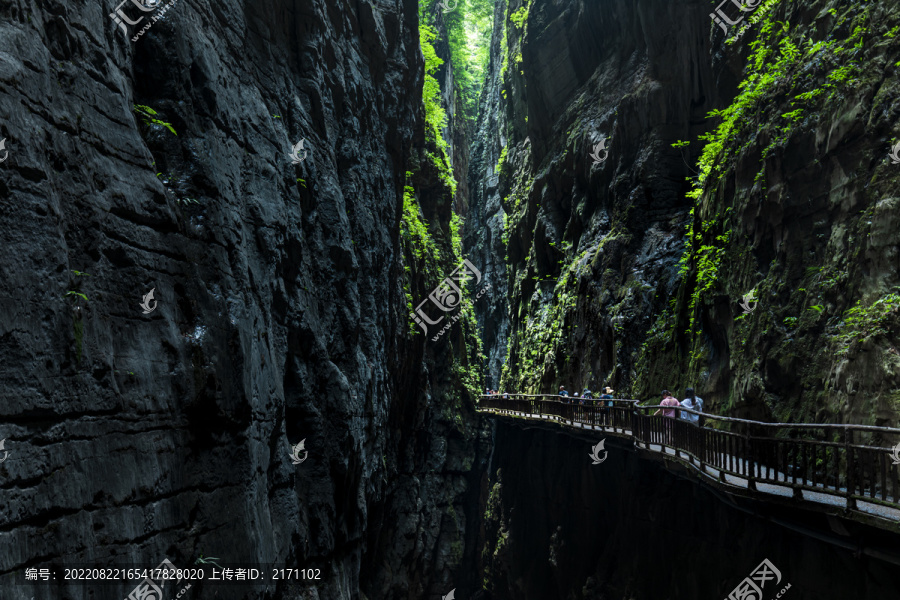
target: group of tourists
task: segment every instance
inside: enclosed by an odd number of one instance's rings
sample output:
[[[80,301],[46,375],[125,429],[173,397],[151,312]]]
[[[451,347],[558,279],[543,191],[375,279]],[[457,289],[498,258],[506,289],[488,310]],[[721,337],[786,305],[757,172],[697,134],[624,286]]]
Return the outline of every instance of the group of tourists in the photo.
[[[667,389],[661,392],[662,400],[659,405],[667,408],[660,408],[653,415],[661,413],[666,417],[678,418],[695,424],[699,423],[700,415],[679,410],[673,407],[685,408],[698,412],[703,412],[703,401],[695,392],[694,388],[686,388],[684,400],[679,402]],[[586,388],[581,394],[575,393],[570,395],[563,385],[559,387],[558,395],[566,402],[572,404],[613,406],[614,390],[608,386],[604,388],[604,393],[595,399],[592,392]]]
[[[663,416],[675,419],[679,418],[688,422],[699,424],[700,415],[678,410],[682,407],[699,413],[703,413],[703,400],[695,392],[694,388],[685,388],[685,400],[679,402],[667,389],[661,392],[662,400],[660,404],[663,408],[658,409],[654,414],[654,416],[662,412]],[[592,391],[586,387],[581,394],[576,392],[570,395],[564,386],[560,386],[557,394],[565,403],[593,406],[613,407],[614,391],[609,385],[603,388],[604,393],[595,398]],[[505,399],[509,398],[508,393],[487,389],[484,394],[488,396],[500,395]]]
[[[703,399],[696,395],[693,388],[687,388],[685,392],[686,399],[680,402],[667,390],[661,391],[662,400],[659,405],[666,407],[681,407],[698,412],[703,412]],[[653,414],[655,415],[662,412],[664,417],[679,418],[683,420],[697,424],[699,421],[700,415],[685,412],[672,408],[660,408]]]
[[[580,396],[577,392],[570,396],[564,385],[559,387],[558,396],[562,397],[564,401],[571,404],[594,405],[600,405],[613,406],[612,402],[614,391],[611,387],[604,387],[604,393],[597,398],[594,398],[592,390],[585,388]],[[605,399],[608,402],[600,402]]]

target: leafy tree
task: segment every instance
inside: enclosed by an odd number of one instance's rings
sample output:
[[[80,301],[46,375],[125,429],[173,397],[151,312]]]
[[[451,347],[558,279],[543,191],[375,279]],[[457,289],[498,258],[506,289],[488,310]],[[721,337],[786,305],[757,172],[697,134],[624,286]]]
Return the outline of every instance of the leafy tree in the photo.
[[[459,2],[454,10],[443,10],[436,0],[420,0],[420,18],[433,24],[438,11],[443,11],[443,21],[447,30],[453,74],[463,107],[463,115],[470,120],[474,120],[477,110],[477,104],[484,81],[489,55],[490,39],[493,21],[494,0],[443,0],[451,4],[455,1]]]

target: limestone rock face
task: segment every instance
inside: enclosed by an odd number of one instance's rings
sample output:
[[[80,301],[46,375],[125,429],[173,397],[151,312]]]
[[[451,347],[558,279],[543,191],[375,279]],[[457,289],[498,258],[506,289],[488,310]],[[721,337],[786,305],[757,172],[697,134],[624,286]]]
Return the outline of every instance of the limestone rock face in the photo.
[[[509,2],[497,15],[498,36],[493,46],[491,77],[482,97],[482,141],[473,146],[470,179],[472,213],[479,216],[471,247],[482,253],[486,270],[505,280],[509,306],[480,306],[489,373],[504,390],[548,393],[562,384],[570,389],[614,387],[621,396],[651,399],[662,389],[696,388],[711,411],[760,420],[847,422],[898,425],[900,286],[894,186],[900,173],[887,157],[896,136],[893,75],[900,53],[892,28],[900,23],[900,11],[893,5],[759,3],[742,23],[748,29],[732,44],[710,17],[705,2]],[[759,307],[746,315],[740,304],[753,291]],[[491,265],[501,251],[507,256],[506,265]]]
[[[398,233],[405,173],[422,142],[422,65],[414,3],[261,1],[176,2],[154,23],[150,12],[126,35],[108,15],[119,8],[134,22],[142,12],[132,4],[49,2],[36,6],[11,3],[0,12],[0,132],[10,156],[0,166],[2,273],[7,288],[0,301],[0,433],[11,456],[0,467],[1,590],[22,581],[24,566],[46,562],[155,567],[165,557],[183,568],[202,556],[237,565],[251,563],[321,569],[321,580],[219,589],[217,598],[418,598],[469,585],[456,569],[472,549],[484,448],[471,409],[448,410],[446,378],[452,354],[444,348],[438,356],[409,334]],[[304,439],[308,458],[298,466],[291,463],[291,446]],[[67,599],[96,597],[84,586],[66,588]],[[153,289],[155,308],[145,315],[139,303]],[[103,589],[124,598],[134,585]],[[288,154],[302,140],[304,144],[296,165]]]

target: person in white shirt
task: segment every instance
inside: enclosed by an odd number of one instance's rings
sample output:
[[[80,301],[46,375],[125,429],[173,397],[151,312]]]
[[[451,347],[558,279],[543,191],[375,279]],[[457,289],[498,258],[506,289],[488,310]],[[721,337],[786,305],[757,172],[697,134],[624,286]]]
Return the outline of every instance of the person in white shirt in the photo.
[[[686,399],[680,403],[684,407],[699,412],[703,412],[703,401],[701,397],[696,396],[693,388],[687,388],[685,391]],[[699,423],[699,415],[683,412],[681,417],[685,420],[697,424]]]

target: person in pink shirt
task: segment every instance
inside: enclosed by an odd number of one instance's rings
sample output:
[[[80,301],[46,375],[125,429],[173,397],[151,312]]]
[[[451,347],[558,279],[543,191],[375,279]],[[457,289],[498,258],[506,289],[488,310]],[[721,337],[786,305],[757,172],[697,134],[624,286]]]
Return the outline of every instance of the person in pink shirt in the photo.
[[[660,403],[661,406],[680,406],[679,401],[672,396],[668,390],[663,390],[661,393],[663,399]],[[660,408],[652,415],[656,416],[661,410],[663,412],[663,416],[668,417],[673,419],[676,418],[676,410],[667,408]],[[665,424],[666,442],[664,443],[671,445],[672,431],[672,421],[666,421]]]
[[[660,404],[662,406],[680,406],[678,400],[671,396],[670,392],[667,390],[663,390],[661,394],[663,398]],[[654,416],[662,411],[664,416],[674,418],[676,415],[676,411],[671,409],[664,409],[660,408],[654,414]]]

